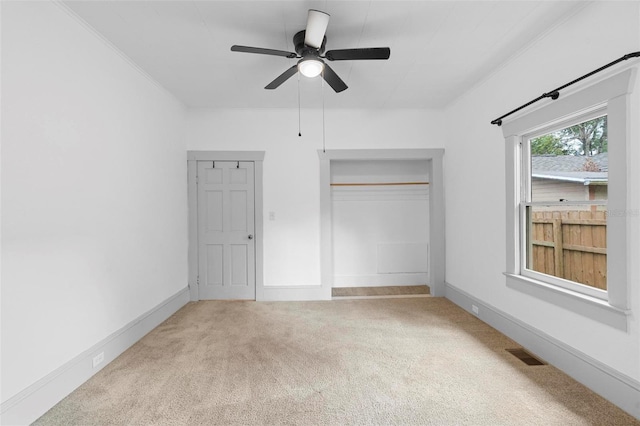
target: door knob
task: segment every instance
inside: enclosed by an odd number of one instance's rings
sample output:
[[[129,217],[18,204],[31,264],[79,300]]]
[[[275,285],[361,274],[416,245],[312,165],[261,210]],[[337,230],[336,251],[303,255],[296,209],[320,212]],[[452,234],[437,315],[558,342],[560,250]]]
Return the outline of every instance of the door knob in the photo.
[[[252,234],[249,234],[248,237],[249,240],[252,240],[254,238]]]

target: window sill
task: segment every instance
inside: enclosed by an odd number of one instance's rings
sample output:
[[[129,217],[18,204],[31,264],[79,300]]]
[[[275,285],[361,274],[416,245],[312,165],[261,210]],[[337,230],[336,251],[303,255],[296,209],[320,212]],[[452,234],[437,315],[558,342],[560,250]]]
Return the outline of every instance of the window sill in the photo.
[[[504,273],[507,278],[506,282],[508,287],[514,289],[571,311],[623,331],[627,332],[627,316],[632,312],[622,309],[610,305],[607,301],[548,284],[542,281],[537,280],[520,275]]]

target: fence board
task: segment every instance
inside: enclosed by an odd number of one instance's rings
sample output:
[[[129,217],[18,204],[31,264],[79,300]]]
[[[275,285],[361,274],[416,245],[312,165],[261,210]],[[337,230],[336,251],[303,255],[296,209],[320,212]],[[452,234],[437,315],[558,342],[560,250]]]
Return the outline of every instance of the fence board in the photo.
[[[571,251],[570,254],[572,258],[574,266],[572,269],[571,280],[576,282],[583,283],[583,264],[582,253],[578,251]],[[570,226],[570,239],[569,244],[580,245],[581,236],[581,232],[580,225],[572,224],[568,226]],[[580,213],[579,211],[569,211],[569,219],[579,219]]]
[[[583,283],[590,286],[594,286],[595,282],[594,254],[588,250],[582,250],[583,272]],[[581,245],[586,248],[592,248],[593,246],[592,226],[583,223],[579,225],[580,227]],[[587,221],[591,219],[591,211],[581,211],[579,214],[580,220]]]
[[[555,276],[560,277],[564,277],[563,247],[562,232],[562,219],[558,217],[553,219],[553,241],[555,242],[554,257],[554,268]]]
[[[606,289],[607,285],[607,266],[606,245],[606,220],[604,217],[604,212],[596,212],[596,216],[601,216],[604,220],[605,224],[594,228],[593,239],[593,243],[594,247],[604,250],[604,253],[594,256],[595,280],[595,287],[603,289]]]

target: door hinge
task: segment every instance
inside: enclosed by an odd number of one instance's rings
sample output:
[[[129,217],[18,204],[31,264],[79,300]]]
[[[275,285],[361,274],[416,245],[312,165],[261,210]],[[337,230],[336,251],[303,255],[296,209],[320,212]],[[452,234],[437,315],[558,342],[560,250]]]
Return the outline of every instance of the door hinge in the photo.
[[[198,286],[199,284],[199,276],[197,276],[196,283]]]

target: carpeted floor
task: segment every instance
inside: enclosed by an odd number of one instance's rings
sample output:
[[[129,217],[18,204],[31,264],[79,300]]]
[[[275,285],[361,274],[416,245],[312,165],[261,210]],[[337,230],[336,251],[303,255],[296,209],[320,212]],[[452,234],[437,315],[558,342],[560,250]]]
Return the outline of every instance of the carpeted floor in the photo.
[[[315,302],[272,302],[210,301],[190,303],[166,321],[40,418],[36,425],[336,425],[640,425],[633,418],[551,366],[528,366],[505,350],[518,345],[444,298],[398,298]]]

